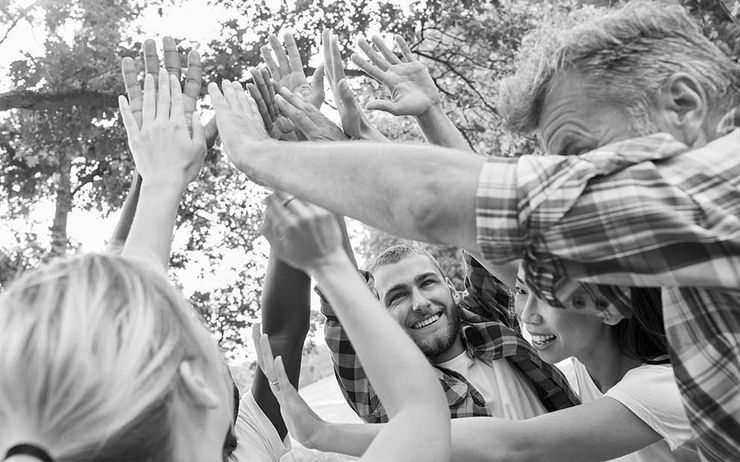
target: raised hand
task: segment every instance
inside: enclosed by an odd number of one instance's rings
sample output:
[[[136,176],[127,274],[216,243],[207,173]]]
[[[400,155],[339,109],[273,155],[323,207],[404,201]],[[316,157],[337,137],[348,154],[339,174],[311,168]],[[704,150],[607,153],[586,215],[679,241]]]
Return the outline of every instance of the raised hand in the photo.
[[[281,114],[289,120],[308,141],[339,141],[346,140],[347,137],[340,127],[335,124],[316,108],[303,99],[300,95],[292,93],[285,88],[278,87],[277,90],[276,102]]]
[[[338,42],[328,29],[322,32],[322,41],[324,60],[326,68],[326,75],[336,102],[344,133],[352,139],[378,141],[387,141],[386,137],[369,122],[354,96],[346,80]]]
[[[189,131],[191,126],[192,116],[196,109],[196,103],[201,94],[202,78],[202,68],[199,53],[195,50],[191,50],[188,55],[188,61],[186,77],[183,89],[183,101],[185,117]],[[123,78],[130,108],[137,122],[141,127],[141,115],[143,96],[138,78],[138,74],[134,60],[130,56],[121,60]],[[181,77],[181,67],[179,55],[173,37],[165,36],[163,40],[164,66],[170,74],[175,76],[179,84]],[[155,40],[147,39],[143,46],[143,53],[145,72],[152,75],[155,79],[155,88],[160,65]],[[209,148],[214,144],[217,134],[215,119],[206,124],[206,141]]]
[[[265,222],[260,231],[268,240],[272,249],[281,260],[310,274],[314,270],[339,261],[349,261],[342,245],[342,236],[336,216],[330,212],[312,204],[304,202],[290,195],[280,192],[275,192],[266,198],[265,202],[267,206]]]
[[[261,118],[255,101],[245,91],[239,83],[223,80],[222,85],[223,93],[214,82],[208,85],[208,90],[215,113],[219,133],[229,158],[239,167],[241,163],[239,156],[246,144],[269,141],[270,137]]]
[[[206,153],[205,132],[197,112],[192,112],[192,136],[188,131],[185,116],[184,101],[179,82],[174,75],[169,75],[165,69],[160,69],[158,76],[158,89],[155,88],[155,80],[151,73],[146,74],[140,114],[141,122],[137,121],[134,111],[124,96],[119,96],[119,105],[128,138],[128,142],[138,170],[143,179],[144,184],[178,185],[183,187],[197,176]]]
[[[390,100],[372,100],[366,105],[366,109],[376,109],[385,111],[395,115],[404,115],[421,116],[441,101],[439,92],[426,67],[416,60],[405,41],[399,36],[395,36],[395,40],[401,51],[404,60],[399,59],[377,35],[372,37],[373,44],[377,47],[381,54],[375,51],[369,43],[363,39],[358,40],[358,45],[370,60],[369,62],[362,58],[356,53],[352,55],[352,61],[361,68],[370,76],[384,85],[390,93]]]
[[[250,94],[255,101],[257,105],[258,110],[267,130],[271,137],[279,140],[294,141],[298,140],[294,124],[284,116],[280,112],[275,101],[275,92],[268,70],[264,69],[251,69],[250,72],[254,82],[247,85]]]
[[[303,70],[303,66],[295,39],[290,33],[285,33],[283,37],[287,51],[287,56],[277,37],[272,34],[267,37],[270,45],[261,47],[261,54],[274,80],[291,91],[301,94],[305,99],[311,102],[316,108],[320,108],[324,100],[324,65],[319,65],[313,75],[310,84]]]
[[[301,397],[288,379],[281,357],[274,358],[267,334],[260,333],[260,323],[255,323],[252,328],[252,337],[258,359],[258,365],[267,379],[273,394],[279,402],[281,414],[291,436],[304,446],[310,448],[315,448],[321,438],[327,423],[316,414]]]

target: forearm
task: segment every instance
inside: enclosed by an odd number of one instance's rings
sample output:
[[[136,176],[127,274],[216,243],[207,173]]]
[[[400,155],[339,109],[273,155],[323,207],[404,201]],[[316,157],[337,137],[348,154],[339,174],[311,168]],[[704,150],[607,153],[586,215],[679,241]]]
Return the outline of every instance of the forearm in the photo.
[[[131,229],[134,218],[141,189],[141,177],[135,170],[131,185],[121,210],[121,214],[108,245],[108,251],[112,253],[120,253],[125,244],[127,238]]]
[[[262,301],[262,329],[269,337],[272,351],[275,356],[281,356],[290,382],[294,387],[298,388],[303,345],[309,327],[310,305],[310,278],[303,272],[294,268],[279,260],[271,250],[263,288]],[[288,432],[281,415],[279,403],[272,393],[266,378],[259,369],[255,375],[251,388],[255,400],[283,439]]]
[[[154,261],[166,272],[168,265],[173,230],[177,212],[184,185],[176,184],[171,185],[149,184],[144,183],[141,188],[141,192],[130,232],[123,249],[123,255],[142,257]]]
[[[454,245],[476,252],[475,200],[479,173],[485,161],[483,157],[427,145],[360,143],[292,143],[267,141],[242,148],[245,152],[238,154],[238,167],[256,181],[270,187],[292,193],[301,198],[339,214],[354,218],[394,235],[410,239]]]
[[[466,151],[473,151],[468,142],[457,128],[447,116],[439,104],[435,104],[423,114],[416,117],[417,122],[422,130],[427,140],[431,144]]]
[[[386,409],[391,417],[407,404],[420,402],[433,403],[443,401],[439,390],[438,379],[422,353],[367,289],[362,278],[345,257],[344,261],[322,266],[313,270],[312,275],[320,284],[325,295],[334,308],[356,351],[366,373]]]

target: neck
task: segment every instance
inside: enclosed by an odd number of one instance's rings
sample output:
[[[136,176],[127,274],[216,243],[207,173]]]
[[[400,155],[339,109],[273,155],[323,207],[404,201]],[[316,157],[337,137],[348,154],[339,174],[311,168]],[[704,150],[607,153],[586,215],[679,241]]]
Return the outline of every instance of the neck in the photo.
[[[461,354],[465,351],[465,347],[463,343],[461,335],[458,333],[452,345],[448,349],[441,353],[429,359],[434,364],[439,364],[450,360]]]
[[[611,329],[607,329],[600,342],[584,354],[579,354],[577,358],[586,368],[590,376],[594,381],[599,390],[603,393],[619,382],[627,371],[639,365],[639,362],[626,357],[621,352]]]

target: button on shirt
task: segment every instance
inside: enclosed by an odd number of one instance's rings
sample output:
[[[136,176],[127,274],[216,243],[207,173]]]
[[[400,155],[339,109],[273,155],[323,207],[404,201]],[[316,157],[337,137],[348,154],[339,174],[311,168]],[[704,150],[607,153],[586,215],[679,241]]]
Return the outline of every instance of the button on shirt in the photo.
[[[736,130],[694,150],[665,133],[611,144],[580,156],[524,156],[518,159],[491,157],[480,173],[477,196],[477,241],[485,257],[496,265],[523,257],[526,281],[535,294],[554,306],[579,310],[582,305],[569,297],[575,287],[581,287],[596,297],[605,297],[624,313],[631,310],[627,286],[662,286],[664,318],[673,368],[699,450],[704,460],[740,460],[740,130]],[[719,129],[732,128],[738,120],[734,111],[724,118]]]

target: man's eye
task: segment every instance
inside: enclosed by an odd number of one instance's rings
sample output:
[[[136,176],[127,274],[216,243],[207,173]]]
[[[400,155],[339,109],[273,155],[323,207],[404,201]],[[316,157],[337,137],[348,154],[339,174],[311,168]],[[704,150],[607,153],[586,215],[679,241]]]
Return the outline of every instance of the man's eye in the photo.
[[[421,286],[424,287],[434,284],[437,281],[430,279],[422,282]]]

